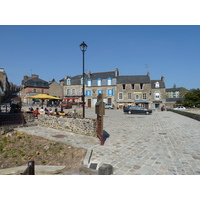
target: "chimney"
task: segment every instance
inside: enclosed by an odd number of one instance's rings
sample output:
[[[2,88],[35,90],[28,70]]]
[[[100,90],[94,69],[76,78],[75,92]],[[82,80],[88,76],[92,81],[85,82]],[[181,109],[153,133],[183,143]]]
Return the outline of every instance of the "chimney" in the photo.
[[[119,76],[119,72],[118,68],[116,68],[115,73],[115,77],[118,77]]]
[[[32,74],[32,78],[39,78],[39,76],[35,74]]]
[[[150,72],[147,72],[147,76],[150,77]]]
[[[161,76],[161,81],[164,82],[164,75]]]
[[[26,75],[24,77],[24,81],[26,81],[29,77]]]
[[[92,74],[90,70],[88,73],[88,78],[90,79],[91,78],[91,74]]]

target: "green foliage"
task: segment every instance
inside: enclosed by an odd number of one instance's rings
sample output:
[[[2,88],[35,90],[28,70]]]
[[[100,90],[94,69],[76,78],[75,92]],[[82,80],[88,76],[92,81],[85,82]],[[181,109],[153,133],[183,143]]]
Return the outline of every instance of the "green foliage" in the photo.
[[[199,107],[200,105],[200,89],[193,89],[185,95],[184,105],[190,107],[194,107],[192,106]]]

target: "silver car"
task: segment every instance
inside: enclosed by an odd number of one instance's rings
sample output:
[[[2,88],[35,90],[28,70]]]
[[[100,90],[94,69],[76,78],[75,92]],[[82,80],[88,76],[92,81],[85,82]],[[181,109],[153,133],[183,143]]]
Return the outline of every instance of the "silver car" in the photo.
[[[114,105],[112,104],[107,104],[109,103],[105,104],[105,109],[114,109]]]

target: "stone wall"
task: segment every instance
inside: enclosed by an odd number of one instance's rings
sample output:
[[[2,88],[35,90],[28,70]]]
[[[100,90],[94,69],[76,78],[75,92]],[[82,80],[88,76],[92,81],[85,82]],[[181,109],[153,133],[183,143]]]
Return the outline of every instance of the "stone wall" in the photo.
[[[75,118],[63,116],[59,116],[43,115],[39,115],[38,118],[38,125],[41,126],[52,128],[60,130],[72,132],[77,134],[91,136],[96,137],[97,133],[97,123],[95,119],[89,119]]]
[[[176,110],[170,109],[168,110],[182,115],[198,120],[199,122],[200,120],[200,114],[198,114],[190,112],[180,110]]]

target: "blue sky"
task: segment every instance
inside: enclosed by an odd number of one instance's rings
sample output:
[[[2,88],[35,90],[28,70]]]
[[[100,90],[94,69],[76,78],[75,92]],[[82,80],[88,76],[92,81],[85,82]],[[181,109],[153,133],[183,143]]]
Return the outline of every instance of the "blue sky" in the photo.
[[[114,71],[117,67],[121,75],[145,75],[149,70],[152,80],[161,78],[161,74],[165,76],[165,82],[167,88],[173,87],[174,83],[178,87],[184,87],[188,89],[196,88],[200,88],[200,26],[196,26],[158,25],[141,26],[135,25],[73,25],[75,26],[68,25],[34,26],[30,25],[18,26],[7,25],[9,26],[0,25],[0,68],[4,68],[8,76],[8,79],[15,84],[20,85],[24,75],[38,74],[41,79],[48,81],[54,79],[58,82],[66,75],[72,76],[82,74],[82,53],[79,47],[83,40],[88,46],[85,56],[85,70],[93,72]]]

